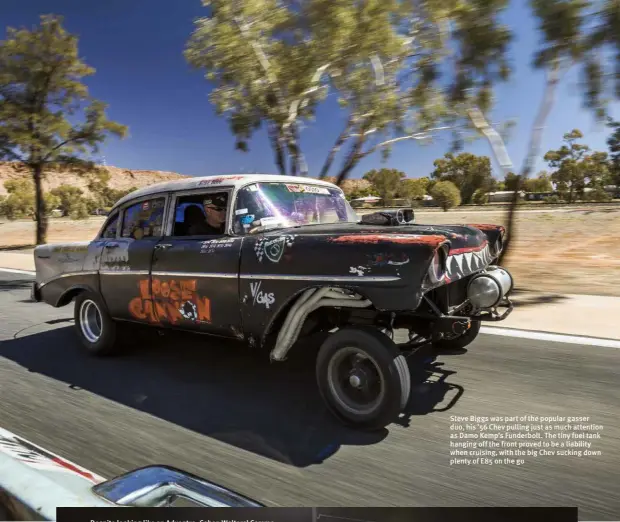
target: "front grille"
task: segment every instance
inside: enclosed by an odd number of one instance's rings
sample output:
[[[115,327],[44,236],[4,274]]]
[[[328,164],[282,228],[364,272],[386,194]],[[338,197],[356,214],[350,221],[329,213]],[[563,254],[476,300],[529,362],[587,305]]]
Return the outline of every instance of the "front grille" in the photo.
[[[433,301],[443,313],[447,313],[454,307],[462,304],[467,299],[467,287],[468,283],[472,276],[470,275],[464,277],[445,285],[440,286],[434,289],[427,294],[427,297]]]
[[[451,281],[457,280],[483,269],[491,263],[492,258],[489,246],[486,244],[480,251],[474,252],[469,252],[452,254],[447,257],[446,264],[446,274]]]
[[[453,282],[446,285],[447,297],[449,302],[449,306],[452,307],[458,305],[462,303],[466,300],[467,296],[467,286],[471,277],[470,275]]]

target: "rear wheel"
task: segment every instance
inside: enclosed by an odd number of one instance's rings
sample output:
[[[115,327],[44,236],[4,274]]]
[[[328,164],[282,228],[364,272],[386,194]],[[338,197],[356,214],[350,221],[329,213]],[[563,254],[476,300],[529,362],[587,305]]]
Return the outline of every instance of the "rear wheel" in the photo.
[[[374,430],[383,428],[394,421],[407,404],[411,385],[409,369],[405,359],[400,353],[393,341],[384,334],[372,328],[344,328],[329,336],[321,347],[317,358],[316,373],[319,390],[328,408],[341,422],[362,429]]]
[[[90,354],[101,356],[113,354],[118,350],[118,346],[116,342],[116,324],[109,315],[106,307],[101,298],[94,292],[87,291],[78,295],[75,301],[75,309],[74,313],[75,325],[76,330],[82,344]]]
[[[459,350],[464,348],[475,340],[479,333],[481,326],[481,321],[476,321],[472,320],[470,323],[470,327],[465,333],[451,337],[444,337],[443,339],[433,342],[433,347],[442,350]]]

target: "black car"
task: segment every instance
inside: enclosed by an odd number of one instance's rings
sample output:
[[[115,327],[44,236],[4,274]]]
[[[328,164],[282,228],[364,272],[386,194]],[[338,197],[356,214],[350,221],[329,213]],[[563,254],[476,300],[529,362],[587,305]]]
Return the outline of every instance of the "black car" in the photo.
[[[326,333],[316,359],[316,374],[320,392],[331,411],[343,422],[374,430],[392,422],[409,402],[410,376],[403,352],[393,341],[393,329],[407,329],[411,337],[406,349],[429,341],[436,348],[463,348],[477,337],[481,322],[503,320],[513,308],[508,296],[514,286],[510,273],[494,264],[503,247],[504,227],[492,225],[427,226],[414,223],[413,211],[376,212],[359,219],[337,186],[316,179],[270,175],[231,175],[167,182],[138,190],[122,198],[112,209],[98,236],[91,242],[45,245],[35,248],[36,278],[33,297],[59,308],[75,300],[75,330],[88,351],[99,356],[117,351],[117,322],[146,323],[158,328],[178,329],[244,341],[252,349],[265,349],[273,361],[283,361],[298,339],[320,332]]]

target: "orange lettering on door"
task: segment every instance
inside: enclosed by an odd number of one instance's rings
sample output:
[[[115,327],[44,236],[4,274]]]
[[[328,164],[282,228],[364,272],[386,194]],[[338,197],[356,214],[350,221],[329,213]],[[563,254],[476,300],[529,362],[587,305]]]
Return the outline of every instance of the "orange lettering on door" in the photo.
[[[130,301],[129,308],[130,314],[135,318],[141,320],[145,320],[146,316],[144,312],[143,301],[143,297],[136,297]]]
[[[186,280],[180,282],[181,286],[181,299],[184,301],[191,301],[193,297],[193,293],[195,292],[196,288],[196,280]]]
[[[181,314],[180,310],[184,302],[189,301],[196,305],[197,315],[197,321],[211,323],[211,311],[209,298],[196,294],[197,280],[163,281],[153,277],[152,284],[152,292],[149,291],[149,279],[143,279],[138,282],[139,291],[140,295],[132,299],[129,304],[129,311],[132,317],[142,321],[146,320],[152,323],[166,322],[172,324],[187,320]]]
[[[180,306],[180,302],[176,301],[169,301],[166,303],[167,313],[167,317],[168,321],[172,324],[176,324],[182,320],[182,317],[179,310]]]
[[[171,301],[176,301],[180,299],[180,290],[177,281],[171,279],[170,284],[170,295],[169,297]]]
[[[140,280],[139,283],[140,295],[142,299],[150,299],[151,297],[149,289],[149,281],[150,280],[146,279],[144,280]]]
[[[210,300],[205,297],[197,298],[195,304],[197,305],[198,315],[199,320],[209,322],[211,321]]]

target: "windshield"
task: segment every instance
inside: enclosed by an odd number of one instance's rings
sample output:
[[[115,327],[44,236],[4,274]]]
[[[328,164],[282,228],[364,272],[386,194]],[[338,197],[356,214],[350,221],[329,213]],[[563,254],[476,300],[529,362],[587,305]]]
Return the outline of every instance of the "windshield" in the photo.
[[[332,223],[357,222],[359,219],[339,189],[316,185],[308,184],[267,183],[252,184],[240,190],[237,197],[234,216],[234,228],[236,233],[253,233],[270,228],[274,228]]]

